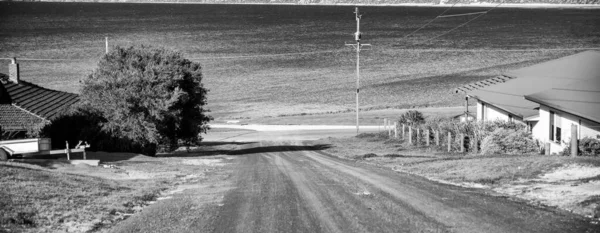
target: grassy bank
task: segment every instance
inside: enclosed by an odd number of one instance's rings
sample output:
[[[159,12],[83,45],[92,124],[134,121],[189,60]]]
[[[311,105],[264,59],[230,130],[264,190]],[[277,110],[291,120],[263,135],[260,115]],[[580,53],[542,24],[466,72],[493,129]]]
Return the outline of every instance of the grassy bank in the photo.
[[[70,232],[109,231],[115,226],[137,213],[162,197],[183,186],[201,183],[210,184],[221,180],[212,178],[211,174],[222,169],[225,164],[221,157],[197,157],[203,154],[182,152],[168,155],[170,158],[157,158],[134,154],[120,153],[97,153],[90,152],[87,159],[102,159],[104,167],[92,167],[85,165],[73,165],[50,160],[38,165],[9,162],[0,162],[0,231],[25,232]]]
[[[504,195],[528,200],[532,203],[559,207],[595,219],[600,218],[600,201],[597,197],[600,193],[600,157],[576,157],[529,155],[505,155],[477,156],[461,154],[408,146],[401,140],[388,139],[387,135],[377,134],[363,134],[356,137],[344,138],[327,138],[316,143],[335,145],[325,151],[338,157],[370,163],[398,171],[426,177],[437,181],[470,187],[486,188],[494,191],[494,195]]]

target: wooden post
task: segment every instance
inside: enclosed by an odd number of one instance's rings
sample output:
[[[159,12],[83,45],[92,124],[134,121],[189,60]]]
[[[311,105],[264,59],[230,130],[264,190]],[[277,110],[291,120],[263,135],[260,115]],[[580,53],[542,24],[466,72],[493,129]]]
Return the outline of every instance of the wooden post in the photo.
[[[464,140],[465,140],[464,134],[460,134],[460,152],[463,153],[465,152]]]
[[[405,133],[406,135],[405,130],[405,124],[402,124],[402,139],[405,140],[406,138]]]
[[[419,145],[420,145],[420,128],[417,128],[416,131],[416,144]]]
[[[69,145],[68,141],[64,141],[66,142],[66,147],[65,151],[67,155],[67,159],[70,160],[70,152]]]
[[[430,146],[430,130],[428,129],[425,130],[426,134],[426,146]]]
[[[546,143],[544,144],[545,148],[544,146],[544,151],[545,155],[550,155],[551,153],[550,154],[551,149],[551,145],[550,143]]]
[[[476,154],[477,154],[479,149],[478,146],[478,139],[477,135],[474,135],[473,138],[472,143],[473,141],[473,147],[472,151]]]
[[[436,130],[435,132],[435,136],[436,146],[440,146],[440,139],[439,130]]]
[[[412,145],[412,127],[408,127],[409,131],[408,130],[409,138],[408,136],[409,140],[409,144]]]
[[[571,155],[572,157],[576,157],[578,154],[578,148],[577,129],[577,125],[573,124],[571,126],[571,145],[570,143],[571,149]]]
[[[451,140],[452,142],[451,137],[451,132],[448,132],[448,145],[447,143],[448,148],[448,152],[451,152],[451,143],[452,145]]]
[[[397,121],[395,121],[394,124],[394,138],[398,139],[396,138],[398,138],[398,134]]]

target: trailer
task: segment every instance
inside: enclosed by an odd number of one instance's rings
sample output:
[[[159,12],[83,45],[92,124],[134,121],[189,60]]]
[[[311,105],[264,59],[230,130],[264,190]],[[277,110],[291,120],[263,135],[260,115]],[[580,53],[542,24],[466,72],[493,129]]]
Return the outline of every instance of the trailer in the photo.
[[[86,156],[85,148],[89,148],[90,145],[81,141],[79,143],[73,150],[69,148],[68,142],[66,142],[66,149],[58,150],[51,150],[51,138],[34,138],[32,139],[28,139],[8,140],[0,141],[0,161],[5,161],[9,159],[18,157],[25,158],[30,158],[51,155],[59,155],[66,154],[69,161],[70,159],[70,153],[83,153],[84,160]]]

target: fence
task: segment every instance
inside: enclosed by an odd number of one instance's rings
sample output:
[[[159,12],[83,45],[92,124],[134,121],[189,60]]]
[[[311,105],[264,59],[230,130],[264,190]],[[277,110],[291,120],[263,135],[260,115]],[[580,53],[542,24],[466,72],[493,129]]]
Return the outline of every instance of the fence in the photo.
[[[419,147],[434,147],[445,150],[448,152],[471,153],[478,153],[480,150],[480,141],[476,135],[471,135],[460,133],[455,133],[445,130],[437,129],[439,130],[432,129],[425,126],[411,126],[407,124],[400,124],[384,118],[384,124],[383,128],[387,133],[388,137],[403,140],[412,146]]]
[[[439,129],[434,129],[425,125],[411,126],[407,124],[398,124],[398,122],[393,122],[384,118],[384,130],[388,131],[389,138],[401,139],[408,143],[408,145],[418,147],[436,147],[441,150],[445,150],[449,152],[469,153],[478,154],[481,150],[482,132],[475,130],[462,130],[464,132],[473,132],[472,134],[464,133],[458,133],[460,130]],[[577,156],[580,152],[577,126],[572,124],[571,131],[571,136],[569,142],[568,154],[572,156]],[[549,155],[550,149],[549,143],[544,143],[544,149],[539,152]]]

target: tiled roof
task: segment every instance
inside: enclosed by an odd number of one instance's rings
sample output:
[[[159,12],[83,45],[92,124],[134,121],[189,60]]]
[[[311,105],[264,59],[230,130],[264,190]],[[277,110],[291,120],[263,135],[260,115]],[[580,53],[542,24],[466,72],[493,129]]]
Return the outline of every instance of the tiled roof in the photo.
[[[28,82],[23,81],[19,81],[19,83],[17,84],[10,82],[2,84],[8,95],[10,103],[18,107],[30,112],[47,120],[51,120],[72,105],[79,101],[79,96],[76,94],[53,90],[44,88]],[[1,93],[0,92],[0,96],[5,95]]]
[[[28,126],[31,126],[44,121],[43,119],[28,112],[13,105],[9,104],[0,104],[0,126],[2,127],[2,131],[26,131]]]

